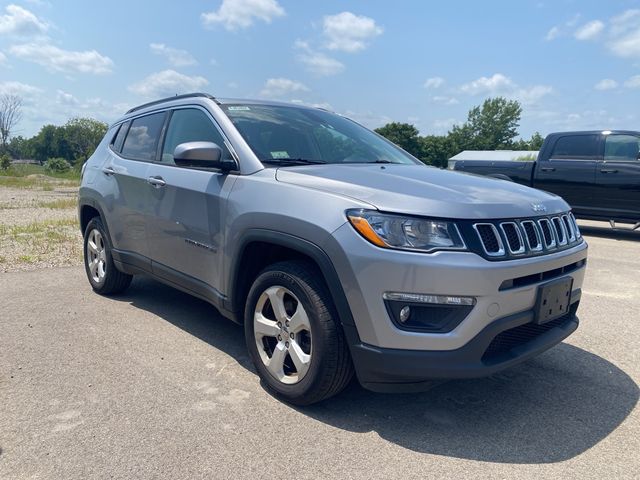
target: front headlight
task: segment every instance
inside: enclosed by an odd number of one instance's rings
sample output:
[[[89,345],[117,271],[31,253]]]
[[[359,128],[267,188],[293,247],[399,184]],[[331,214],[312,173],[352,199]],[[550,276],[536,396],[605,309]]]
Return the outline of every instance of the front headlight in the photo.
[[[431,252],[437,250],[467,250],[457,227],[454,223],[440,220],[433,220],[414,217],[380,213],[376,211],[362,210],[348,210],[347,217],[352,226],[366,239],[375,245],[380,247]]]

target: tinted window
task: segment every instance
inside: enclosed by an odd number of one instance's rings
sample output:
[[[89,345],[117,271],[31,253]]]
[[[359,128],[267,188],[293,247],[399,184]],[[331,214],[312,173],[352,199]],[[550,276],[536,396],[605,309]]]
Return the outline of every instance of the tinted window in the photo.
[[[558,159],[596,159],[598,156],[598,135],[575,135],[573,136],[566,136],[559,138],[556,142],[551,158]]]
[[[356,123],[339,115],[318,109],[273,105],[223,105],[223,109],[259,159],[272,165],[287,159],[302,159],[324,163],[367,163],[384,162],[414,164],[419,163],[415,159],[391,143]]]
[[[187,142],[196,141],[206,141],[216,143],[223,151],[223,158],[232,158],[224,143],[223,137],[214,125],[211,120],[203,111],[196,109],[181,109],[173,112],[164,142],[162,157],[162,162],[167,163],[174,164],[173,157],[173,153],[177,145]]]
[[[163,112],[134,119],[131,124],[122,149],[122,155],[128,157],[140,160],[149,161],[155,160],[156,156],[157,147],[165,117],[165,113]]]
[[[116,135],[115,135],[111,144],[111,148],[116,151],[120,151],[122,147],[127,130],[130,122],[126,122],[121,124]]]
[[[639,152],[639,138],[631,135],[610,135],[606,137],[605,146],[605,160],[628,161],[637,161]]]

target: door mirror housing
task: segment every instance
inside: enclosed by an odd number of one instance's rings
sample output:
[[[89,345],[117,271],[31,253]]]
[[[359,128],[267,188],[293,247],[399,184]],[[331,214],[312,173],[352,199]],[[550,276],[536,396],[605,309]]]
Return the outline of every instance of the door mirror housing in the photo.
[[[210,142],[197,141],[195,142],[188,142],[180,144],[174,149],[173,157],[175,164],[180,167],[191,168],[216,169],[227,171],[238,169],[235,160],[222,158],[222,150],[217,144]]]

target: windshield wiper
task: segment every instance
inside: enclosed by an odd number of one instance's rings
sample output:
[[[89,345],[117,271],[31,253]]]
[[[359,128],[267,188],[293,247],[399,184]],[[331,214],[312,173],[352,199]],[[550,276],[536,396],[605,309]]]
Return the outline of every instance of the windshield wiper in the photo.
[[[323,160],[316,160],[301,158],[272,158],[270,159],[261,159],[262,164],[263,163],[281,165],[305,165],[322,164],[326,164],[327,162]]]

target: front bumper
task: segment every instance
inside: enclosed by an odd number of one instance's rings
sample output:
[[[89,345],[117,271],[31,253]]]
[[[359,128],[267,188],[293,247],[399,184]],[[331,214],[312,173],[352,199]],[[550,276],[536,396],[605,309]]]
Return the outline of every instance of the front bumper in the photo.
[[[423,351],[380,348],[360,342],[353,328],[345,328],[358,378],[361,384],[369,390],[380,392],[408,392],[424,390],[440,380],[484,377],[520,363],[541,353],[559,343],[578,328],[579,320],[575,313],[579,304],[580,292],[574,290],[570,312],[562,318],[540,325],[533,323],[534,311],[523,312],[498,319],[486,327],[474,338],[462,347],[455,350],[443,351]]]

